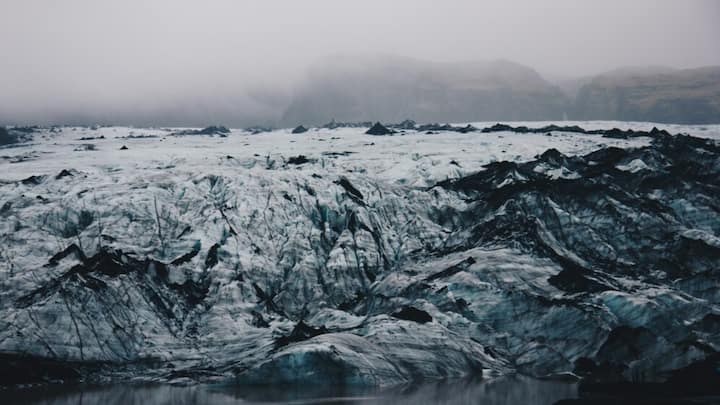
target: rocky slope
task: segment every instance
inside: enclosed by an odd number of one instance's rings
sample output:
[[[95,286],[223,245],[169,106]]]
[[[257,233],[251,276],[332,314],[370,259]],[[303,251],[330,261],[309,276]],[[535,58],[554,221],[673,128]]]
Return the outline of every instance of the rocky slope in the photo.
[[[712,356],[720,346],[720,315],[717,271],[720,260],[720,146],[714,140],[657,131],[636,131],[625,138],[556,127],[550,135],[509,127],[486,131],[372,136],[355,127],[290,134],[288,130],[256,135],[233,131],[225,138],[206,135],[175,137],[172,130],[97,129],[35,135],[37,144],[4,151],[3,167],[20,179],[7,176],[0,193],[0,348],[3,358],[0,374],[5,384],[75,379],[136,378],[176,382],[231,378],[244,383],[321,383],[386,385],[417,380],[518,372],[537,377],[560,377],[570,372],[602,381],[663,381],[671,372]]]

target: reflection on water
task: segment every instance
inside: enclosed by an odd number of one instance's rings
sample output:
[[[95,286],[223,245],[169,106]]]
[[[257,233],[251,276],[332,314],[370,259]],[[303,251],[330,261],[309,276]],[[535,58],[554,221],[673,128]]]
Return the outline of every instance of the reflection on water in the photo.
[[[104,405],[159,404],[175,405],[194,404],[305,404],[375,404],[379,405],[474,404],[493,405],[498,404],[552,404],[560,399],[577,398],[577,385],[563,382],[543,381],[520,377],[507,377],[488,380],[465,380],[452,382],[430,383],[386,389],[354,389],[331,387],[292,387],[282,386],[254,387],[223,385],[202,385],[183,387],[164,385],[113,385],[97,387],[85,386],[57,386],[8,391],[0,391],[3,404]]]

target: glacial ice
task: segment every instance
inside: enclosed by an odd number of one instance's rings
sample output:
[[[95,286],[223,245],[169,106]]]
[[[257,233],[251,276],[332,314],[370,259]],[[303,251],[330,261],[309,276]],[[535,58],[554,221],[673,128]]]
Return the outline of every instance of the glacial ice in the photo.
[[[719,147],[714,140],[689,137],[615,139],[559,132],[550,136],[509,132],[365,135],[363,128],[320,129],[297,134],[284,130],[255,134],[233,129],[225,138],[204,135],[173,137],[179,129],[95,128],[65,127],[37,132],[32,143],[0,151],[0,353],[69,364],[86,379],[123,378],[170,381],[234,379],[246,383],[321,383],[387,385],[419,380],[517,372],[539,377],[573,372],[578,359],[620,363],[625,378],[662,379],[668,371],[684,367],[720,349],[720,290],[716,273],[720,262]],[[577,123],[582,127],[650,129],[651,123]],[[720,129],[667,126],[668,131],[715,137]],[[408,306],[432,318],[422,323],[392,316]],[[638,347],[634,357],[621,357],[621,347]],[[307,156],[301,164],[289,164],[290,157]],[[75,150],[91,141],[95,149]]]

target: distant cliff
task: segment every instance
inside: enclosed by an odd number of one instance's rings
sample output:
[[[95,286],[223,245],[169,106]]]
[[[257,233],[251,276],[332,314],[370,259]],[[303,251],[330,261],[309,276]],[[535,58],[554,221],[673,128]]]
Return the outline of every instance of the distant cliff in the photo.
[[[647,71],[636,69],[619,70],[600,75],[593,78],[579,89],[571,117],[580,120],[611,120],[648,121],[666,123],[701,124],[720,123],[720,67],[705,67],[696,69],[657,71]]]
[[[617,120],[693,124],[720,123],[720,66],[681,70],[662,67],[623,68],[595,76],[572,80],[571,89],[550,83],[531,68],[508,61],[481,61],[457,63],[437,63],[384,55],[368,57],[339,57],[323,60],[310,69],[306,79],[296,90],[280,120],[281,126],[293,126],[299,124],[318,125],[334,119],[342,121],[372,121],[399,122],[408,118],[426,122],[446,122],[573,119],[582,120]]]
[[[425,121],[454,122],[485,120],[561,120],[569,108],[568,98],[555,86],[546,81],[535,71],[527,67],[507,61],[452,63],[436,63],[398,57],[373,57],[369,58],[339,58],[324,61],[312,68],[306,81],[300,86],[281,119],[282,125],[291,126],[300,123],[315,125],[324,123],[334,119],[342,121],[375,121],[398,122],[408,118]]]

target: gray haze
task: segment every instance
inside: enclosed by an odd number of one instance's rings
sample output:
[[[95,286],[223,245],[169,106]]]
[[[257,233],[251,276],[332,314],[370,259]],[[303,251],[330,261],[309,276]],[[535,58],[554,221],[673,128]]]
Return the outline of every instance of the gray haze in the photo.
[[[310,67],[333,55],[397,55],[433,62],[452,62],[505,59],[532,67],[546,79],[559,84],[623,66],[668,66],[676,69],[720,64],[720,1],[678,1],[642,0],[626,1],[477,1],[377,0],[351,1],[127,0],[1,0],[0,5],[0,123],[80,123],[98,122],[145,125],[201,125],[218,122],[229,125],[276,124]]]

